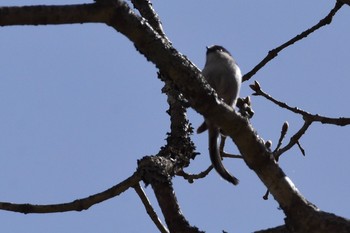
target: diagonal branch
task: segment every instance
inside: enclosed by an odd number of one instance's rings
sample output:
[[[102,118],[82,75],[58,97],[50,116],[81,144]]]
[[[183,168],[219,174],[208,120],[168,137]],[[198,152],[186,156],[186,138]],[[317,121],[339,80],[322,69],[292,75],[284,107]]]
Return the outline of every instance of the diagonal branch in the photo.
[[[86,210],[92,206],[99,203],[119,195],[124,192],[131,187],[132,187],[140,182],[141,178],[138,172],[135,172],[134,174],[125,180],[118,184],[100,193],[95,194],[85,198],[76,200],[68,203],[56,204],[43,205],[25,204],[17,204],[5,202],[0,202],[0,209],[10,211],[22,213],[26,214],[31,213],[51,213],[73,211],[79,211]]]
[[[161,208],[166,221],[169,228],[171,232],[192,233],[204,233],[201,231],[196,227],[190,226],[188,222],[183,215],[177,200],[172,184],[161,183],[159,182],[152,183],[152,187],[154,191],[159,204]]]
[[[166,36],[163,30],[162,24],[157,13],[155,11],[152,6],[152,3],[148,0],[132,0],[133,5],[135,6],[143,17],[148,20],[148,23],[152,26],[155,31],[161,35],[161,36],[166,37]]]
[[[143,180],[146,184],[146,185],[150,184],[154,191],[155,195],[164,217],[170,232],[195,233],[199,233],[203,232],[196,227],[190,225],[183,214],[181,210],[178,202],[176,196],[171,180],[171,174],[173,174],[176,169],[176,164],[173,159],[169,159],[159,155],[157,156],[146,156],[138,161],[139,168],[138,169],[143,175]]]
[[[135,191],[136,191],[145,207],[146,210],[148,214],[161,233],[167,233],[169,232],[158,217],[151,204],[140,184],[138,182],[138,184],[134,186]]]
[[[243,76],[243,81],[247,81],[269,62],[273,59],[278,56],[278,53],[282,51],[284,49],[305,38],[311,34],[312,33],[324,26],[331,23],[333,18],[336,13],[343,5],[344,4],[338,1],[337,1],[333,9],[329,12],[327,16],[320,20],[317,24],[301,33],[296,36],[278,47],[271,50],[270,50],[265,58],[250,71]]]

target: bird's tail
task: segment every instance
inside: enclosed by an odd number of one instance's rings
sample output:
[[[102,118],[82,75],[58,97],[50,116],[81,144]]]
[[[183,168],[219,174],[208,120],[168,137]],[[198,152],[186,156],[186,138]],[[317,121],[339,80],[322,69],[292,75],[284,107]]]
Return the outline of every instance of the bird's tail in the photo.
[[[219,129],[216,127],[209,126],[208,128],[209,134],[209,152],[211,161],[213,166],[222,178],[231,183],[235,185],[239,184],[239,180],[228,172],[224,166],[222,162],[222,161],[218,144],[218,138],[220,134]]]

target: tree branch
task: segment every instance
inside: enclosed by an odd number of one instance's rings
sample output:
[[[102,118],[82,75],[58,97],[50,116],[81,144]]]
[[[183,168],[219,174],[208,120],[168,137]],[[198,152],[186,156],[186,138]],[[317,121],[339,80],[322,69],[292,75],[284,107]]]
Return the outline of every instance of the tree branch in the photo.
[[[157,200],[161,209],[170,232],[194,233],[198,233],[202,232],[196,227],[191,226],[182,213],[172,186],[171,179],[169,174],[173,174],[176,169],[176,163],[172,159],[168,159],[162,156],[146,156],[138,162],[139,166],[139,170],[143,175],[143,179],[146,184],[151,184],[155,194]]]
[[[148,22],[153,28],[157,33],[164,37],[166,37],[166,36],[163,30],[162,24],[157,13],[154,10],[152,6],[152,3],[148,0],[132,0],[133,5],[135,6],[143,17],[148,20]]]
[[[158,217],[151,204],[140,184],[138,182],[138,184],[134,186],[134,188],[136,192],[139,196],[148,214],[161,233],[169,233],[169,232]]]
[[[140,182],[141,178],[139,173],[135,172],[133,175],[120,183],[100,193],[95,194],[85,198],[76,200],[68,203],[58,204],[41,205],[27,204],[19,204],[4,202],[0,202],[0,209],[9,211],[22,213],[26,214],[31,213],[51,213],[73,211],[79,211],[86,210],[92,206],[99,203],[119,195],[124,192],[131,187]]]
[[[274,153],[275,158],[278,162],[279,157],[285,152],[292,148],[295,144],[298,144],[300,139],[302,136],[306,131],[312,123],[312,121],[305,121],[303,125],[296,134],[295,134],[290,138],[290,142],[284,147],[280,149],[277,149]],[[302,154],[305,155],[305,153],[302,149]]]
[[[253,232],[256,233],[284,233],[289,232],[285,225],[281,225],[283,226],[280,226],[268,229],[257,231]]]
[[[244,75],[242,79],[243,81],[247,81],[269,62],[273,59],[278,56],[278,53],[282,51],[284,49],[305,38],[311,34],[312,33],[324,26],[331,23],[333,18],[336,13],[343,5],[344,4],[338,1],[337,1],[333,9],[329,12],[327,16],[320,20],[317,24],[301,33],[296,36],[278,47],[275,48],[269,51],[266,57],[259,63],[250,71]]]
[[[303,116],[304,120],[310,121],[313,122],[320,122],[323,124],[331,124],[341,126],[345,126],[350,124],[350,118],[341,117],[337,118],[332,118],[324,116],[321,116],[317,114],[312,114],[301,109],[297,107],[291,107],[285,103],[277,100],[262,90],[260,85],[256,80],[255,83],[251,85],[250,86],[253,91],[256,91],[252,94],[258,96],[262,96],[275,104],[280,107],[288,110],[292,112]]]
[[[62,6],[52,5],[25,6],[19,7],[0,7],[0,26],[27,25],[47,25],[87,23],[106,23],[110,19],[111,15],[114,11],[110,5],[92,4],[80,4],[78,5],[66,5]]]
[[[349,5],[350,7],[350,0],[337,0],[337,1],[342,3],[345,4]]]
[[[211,170],[212,172],[213,167],[211,164],[207,169],[197,174],[193,174],[187,173],[183,171],[178,172],[177,174],[178,176],[182,176],[185,179],[190,183],[192,183],[195,181],[193,180],[205,178],[210,172]]]

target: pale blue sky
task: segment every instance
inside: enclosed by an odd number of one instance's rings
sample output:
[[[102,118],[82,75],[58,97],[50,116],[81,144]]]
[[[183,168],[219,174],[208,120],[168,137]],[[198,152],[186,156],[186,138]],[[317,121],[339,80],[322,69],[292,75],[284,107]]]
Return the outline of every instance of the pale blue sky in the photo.
[[[166,98],[161,92],[162,83],[157,78],[155,67],[136,51],[130,41],[113,29],[102,24],[83,24],[66,26],[0,27],[0,164],[0,201],[40,204],[68,202],[102,191],[122,181],[135,171],[138,159],[146,155],[156,154],[164,143],[169,127]],[[233,53],[244,74],[260,61],[269,51],[318,22],[334,6],[334,1],[257,1],[157,1],[152,2],[163,23],[164,29],[175,48],[187,56],[200,68],[204,66],[205,46],[220,43]],[[333,117],[350,117],[349,97],[350,8],[345,6],[338,13],[332,23],[284,51],[248,82],[243,84],[241,97],[252,93],[248,86],[255,80],[259,81],[263,89],[279,100],[311,112]],[[232,187],[213,172],[206,179],[190,184],[180,178],[174,178],[175,191],[183,211],[190,223],[208,232],[249,232],[282,224],[284,217],[273,198],[263,202],[262,197],[266,190],[253,172],[241,160],[225,160],[225,166],[242,181],[238,187]],[[304,158],[296,147],[281,157],[280,165],[305,197],[323,210],[350,218],[349,151],[350,127],[314,124],[300,141],[307,154]],[[53,233],[92,232],[157,232],[134,191],[130,190],[120,196],[81,212],[38,215],[29,215],[0,211],[1,232],[21,233],[48,232]],[[255,115],[251,122],[262,138],[272,140],[275,147],[283,122],[287,120],[290,125],[289,138],[303,125],[301,118],[279,108],[259,97],[252,97]],[[196,172],[204,170],[209,164],[207,149],[207,134],[192,136],[201,155],[185,171]],[[25,1],[1,0],[0,6],[15,5],[82,3],[89,1],[29,0]],[[188,116],[196,128],[203,118],[191,109]],[[161,217],[149,186],[146,190]],[[227,151],[237,153],[236,147],[230,142]]]

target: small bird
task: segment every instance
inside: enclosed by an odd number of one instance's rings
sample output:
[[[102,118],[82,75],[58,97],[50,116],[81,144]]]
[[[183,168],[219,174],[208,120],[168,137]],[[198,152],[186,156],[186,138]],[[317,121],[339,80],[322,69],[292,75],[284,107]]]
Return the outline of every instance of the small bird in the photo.
[[[202,73],[206,80],[217,93],[219,98],[222,98],[224,102],[234,108],[237,100],[241,85],[242,77],[240,69],[232,56],[224,47],[218,45],[207,47],[206,58],[206,62],[204,67]],[[208,129],[209,139],[209,152],[212,165],[222,178],[235,185],[239,184],[239,180],[229,173],[222,164],[220,152],[218,144],[218,139],[220,135],[220,129],[208,120],[205,118],[205,122],[197,128],[197,133],[201,133]]]

